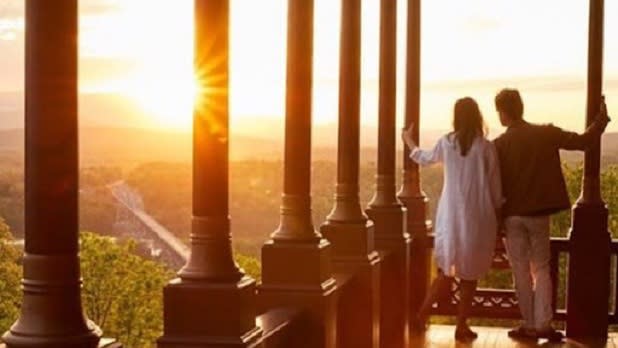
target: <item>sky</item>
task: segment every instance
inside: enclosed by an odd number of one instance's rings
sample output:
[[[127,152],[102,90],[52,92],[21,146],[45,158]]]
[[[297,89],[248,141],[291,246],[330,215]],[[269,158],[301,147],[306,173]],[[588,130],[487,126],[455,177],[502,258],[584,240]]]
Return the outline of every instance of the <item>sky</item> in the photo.
[[[519,88],[524,98],[527,119],[535,122],[552,123],[574,130],[583,129],[584,123],[587,54],[588,0],[424,0],[422,7],[422,65],[421,128],[448,129],[451,123],[453,104],[458,97],[471,96],[477,99],[491,128],[499,128],[493,102],[494,93],[505,86]],[[191,122],[191,110],[194,82],[192,75],[193,19],[193,0],[80,0],[80,90],[83,95],[113,95],[131,101],[146,116],[131,124],[127,116],[127,126],[187,129]],[[240,127],[252,127],[246,123],[257,118],[281,119],[284,115],[287,0],[231,0],[231,84],[230,89],[232,122]],[[337,121],[340,0],[315,0],[314,105],[314,121],[320,125]],[[0,0],[0,92],[23,92],[24,0]],[[363,0],[362,66],[363,82],[361,114],[363,124],[375,125],[377,121],[378,96],[379,0]],[[605,86],[610,112],[618,109],[618,0],[606,0]],[[402,119],[404,102],[406,1],[399,0],[398,39],[398,117]],[[104,125],[112,120],[122,126],[123,115],[110,115],[122,109],[111,108],[108,116],[84,101],[81,114],[91,122]],[[0,101],[0,110],[21,110],[17,101]],[[611,124],[610,130],[618,131],[618,124]]]

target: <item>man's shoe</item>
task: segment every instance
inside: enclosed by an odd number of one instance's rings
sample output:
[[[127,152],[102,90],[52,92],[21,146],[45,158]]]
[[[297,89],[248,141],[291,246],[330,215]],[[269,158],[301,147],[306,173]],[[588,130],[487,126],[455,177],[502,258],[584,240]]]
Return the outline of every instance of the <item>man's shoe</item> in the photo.
[[[515,340],[535,340],[537,339],[537,335],[534,329],[531,329],[521,326],[516,328],[509,331],[508,334],[509,337]]]
[[[552,328],[548,328],[550,329],[545,329],[537,332],[537,338],[542,339],[546,339],[550,342],[560,342],[564,340],[564,334],[560,331],[556,330]]]
[[[478,334],[470,329],[470,328],[466,326],[467,327],[461,328],[456,328],[455,335],[455,340],[461,342],[465,343],[467,342],[471,342],[478,338]]]

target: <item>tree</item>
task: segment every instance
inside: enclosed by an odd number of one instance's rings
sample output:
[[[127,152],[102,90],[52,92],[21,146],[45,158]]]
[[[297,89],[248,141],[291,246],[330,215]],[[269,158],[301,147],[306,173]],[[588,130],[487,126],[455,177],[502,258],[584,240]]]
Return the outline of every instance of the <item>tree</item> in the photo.
[[[113,238],[100,236],[92,233],[84,232],[81,236],[81,255],[82,275],[84,283],[82,294],[86,315],[101,327],[105,335],[116,338],[126,347],[150,347],[162,333],[162,289],[173,276],[172,272],[162,264],[142,258],[134,253],[136,242],[130,241],[117,243]]]
[[[13,241],[11,233],[8,227],[2,218],[0,218],[0,333],[5,332],[18,317],[21,299],[20,283],[21,275],[21,269],[18,263],[21,253],[12,242]]]

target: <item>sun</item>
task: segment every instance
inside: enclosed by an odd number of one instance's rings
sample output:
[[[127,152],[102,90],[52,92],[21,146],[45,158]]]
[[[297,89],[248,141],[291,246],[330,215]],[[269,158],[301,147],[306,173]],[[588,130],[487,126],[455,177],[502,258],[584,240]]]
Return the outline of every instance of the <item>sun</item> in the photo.
[[[195,100],[198,93],[198,84],[191,70],[187,72],[172,73],[167,76],[160,72],[156,75],[152,75],[148,73],[143,76],[137,76],[134,80],[134,85],[130,90],[130,94],[140,107],[153,121],[157,127],[176,130],[186,130],[191,127]]]

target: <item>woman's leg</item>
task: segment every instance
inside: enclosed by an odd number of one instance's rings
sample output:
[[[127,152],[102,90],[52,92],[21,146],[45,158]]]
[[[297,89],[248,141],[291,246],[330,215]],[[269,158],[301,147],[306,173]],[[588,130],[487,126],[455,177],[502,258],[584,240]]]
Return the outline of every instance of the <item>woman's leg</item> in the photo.
[[[438,300],[441,295],[445,293],[445,288],[449,286],[450,282],[450,277],[445,276],[444,272],[439,269],[437,276],[432,283],[428,293],[419,311],[418,317],[418,321],[424,323],[427,319],[434,303]]]
[[[457,322],[457,330],[461,333],[465,333],[468,335],[473,336],[472,338],[477,337],[470,329],[467,323],[467,320],[469,316],[472,305],[474,295],[476,291],[477,285],[477,280],[461,280],[460,285],[460,301],[458,309]]]

